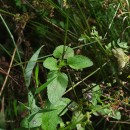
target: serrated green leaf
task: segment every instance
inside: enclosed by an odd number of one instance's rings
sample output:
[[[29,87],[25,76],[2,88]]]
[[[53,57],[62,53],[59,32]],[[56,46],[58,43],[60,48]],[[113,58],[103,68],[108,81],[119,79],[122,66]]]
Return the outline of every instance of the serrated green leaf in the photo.
[[[77,70],[80,69],[81,69],[92,66],[93,64],[93,62],[87,57],[80,55],[76,55],[72,57],[69,57],[67,60],[68,65],[72,68]]]
[[[67,59],[67,58],[75,56],[74,55],[74,50],[71,48],[67,46],[61,45],[57,47],[56,48],[53,53],[53,56],[56,58],[62,58],[63,54],[64,55],[63,59]]]
[[[32,73],[33,70],[35,65],[38,58],[38,56],[40,52],[40,51],[43,46],[41,47],[36,51],[28,62],[27,66],[25,70],[25,83],[26,87],[29,87]]]
[[[47,112],[43,114],[42,119],[42,129],[47,130],[57,130],[57,128],[56,128],[59,123],[61,122],[61,118],[59,116],[58,118],[57,112],[53,111],[51,112]]]
[[[43,62],[43,66],[48,69],[51,70],[58,70],[59,69],[57,64],[57,60],[56,59],[52,57],[50,57],[46,58],[47,59]]]
[[[54,78],[52,77],[56,77],[47,87],[47,92],[49,101],[53,104],[54,104],[58,101],[59,101],[62,96],[64,93],[67,87],[68,82],[68,78],[66,74],[65,73],[57,72],[53,71],[55,72],[50,72],[48,75],[48,80]]]
[[[63,99],[63,100],[59,102],[58,101],[56,106],[56,104],[52,104],[48,101],[46,102],[45,107],[47,110],[54,110],[52,111],[44,112],[42,116],[42,129],[47,130],[57,130],[57,125],[62,121],[60,117],[59,116],[60,111],[61,113],[61,108],[63,110],[64,109],[63,106],[65,107],[69,101],[69,99]]]

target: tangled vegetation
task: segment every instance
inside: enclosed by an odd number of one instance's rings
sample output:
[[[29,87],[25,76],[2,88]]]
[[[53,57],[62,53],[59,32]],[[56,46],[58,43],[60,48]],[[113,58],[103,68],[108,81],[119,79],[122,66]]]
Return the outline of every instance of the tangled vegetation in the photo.
[[[95,130],[99,129],[104,130],[128,130],[130,125],[130,58],[129,54],[130,50],[130,6],[129,0],[15,0],[11,1],[7,0],[0,0],[0,82],[0,130],[54,130]]]

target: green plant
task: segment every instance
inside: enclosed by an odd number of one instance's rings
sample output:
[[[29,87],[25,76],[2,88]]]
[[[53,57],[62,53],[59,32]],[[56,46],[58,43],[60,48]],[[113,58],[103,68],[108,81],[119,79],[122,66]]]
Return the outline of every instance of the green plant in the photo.
[[[67,107],[64,111],[64,109],[70,101],[70,99],[62,97],[65,92],[66,89],[68,84],[68,77],[65,73],[61,72],[62,68],[67,66],[67,65],[76,70],[81,69],[92,66],[93,62],[87,57],[80,55],[74,55],[74,50],[68,46],[60,45],[54,50],[53,55],[55,57],[50,57],[46,58],[43,64],[43,66],[51,71],[48,73],[47,82],[43,85],[42,85],[38,88],[36,90],[35,94],[40,93],[46,86],[47,88],[47,93],[49,101],[47,101],[44,107],[45,108],[41,108],[37,107],[35,100],[31,92],[28,93],[28,106],[24,106],[26,107],[30,114],[22,121],[21,126],[25,128],[31,128],[40,127],[45,130],[56,130],[58,124],[59,124],[63,123],[61,117],[67,111]],[[26,87],[28,88],[30,84],[31,76],[34,67],[38,58],[39,53],[42,47],[38,49],[28,62],[25,72],[25,77]]]
[[[56,103],[61,97],[64,93],[66,89],[68,82],[68,78],[66,74],[62,72],[60,72],[61,68],[66,67],[67,65],[73,69],[77,69],[75,70],[81,69],[92,66],[93,64],[93,62],[88,58],[84,56],[80,55],[74,55],[74,53],[73,49],[67,46],[62,45],[60,46],[59,46],[54,50],[53,55],[55,58],[51,57],[47,58],[44,62],[43,64],[46,69],[47,67],[50,71],[48,75],[48,80],[52,80],[50,79],[55,78],[48,86],[47,89],[48,94],[48,98],[51,103]],[[56,57],[58,59],[55,59]]]
[[[1,128],[8,129],[12,129],[51,130],[91,130],[98,129],[107,130],[111,129],[115,130],[120,129],[120,130],[129,129],[129,90],[130,83],[129,60],[130,40],[129,35],[130,13],[128,0],[97,0],[76,0],[72,1],[66,0],[43,0],[27,0],[29,1],[15,0],[12,2],[5,0],[0,2],[1,7],[0,11],[1,15],[0,16],[1,20],[0,24],[1,28],[0,37],[0,75],[0,83],[2,87],[0,102],[0,117],[4,119],[0,121]],[[10,60],[12,62],[9,67]],[[5,81],[4,80],[5,76],[7,77]]]

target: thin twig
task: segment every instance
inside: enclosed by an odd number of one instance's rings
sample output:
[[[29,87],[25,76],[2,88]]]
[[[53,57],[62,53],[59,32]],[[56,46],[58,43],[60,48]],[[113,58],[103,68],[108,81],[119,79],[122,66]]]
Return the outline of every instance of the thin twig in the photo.
[[[129,120],[127,121],[109,121],[113,123],[117,123],[120,124],[118,123],[123,124],[130,124]]]
[[[1,89],[0,94],[0,98],[1,96],[7,82],[9,75],[12,65],[14,58],[14,57],[16,53],[16,49],[17,51],[16,47],[13,52],[13,53],[10,64],[8,69],[7,74]]]
[[[118,6],[112,19],[111,23],[109,25],[108,30],[110,29],[116,16],[119,8],[120,6],[120,4],[118,4]],[[108,31],[105,33],[104,39],[105,39],[108,33]]]

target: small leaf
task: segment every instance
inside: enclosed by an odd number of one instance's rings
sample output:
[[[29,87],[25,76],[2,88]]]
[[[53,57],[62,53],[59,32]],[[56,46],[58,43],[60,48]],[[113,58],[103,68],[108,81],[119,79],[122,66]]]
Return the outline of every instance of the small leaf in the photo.
[[[58,68],[61,68],[65,66],[66,66],[66,64],[65,60],[62,60],[60,61],[58,66],[60,67]]]
[[[15,2],[16,6],[21,7],[22,5],[22,4],[21,0],[15,0]]]
[[[130,75],[128,75],[127,78],[130,78]]]
[[[72,122],[76,124],[81,121],[84,117],[86,115],[83,115],[82,111],[78,110],[77,112],[76,110],[72,118]]]
[[[67,61],[68,64],[71,68],[79,70],[77,69],[81,69],[92,66],[93,64],[93,62],[87,57],[80,55],[75,55],[75,56],[68,58]]]
[[[58,70],[59,69],[57,65],[57,60],[55,58],[51,57],[47,58],[43,63],[43,66],[48,69],[51,70]]]
[[[84,41],[85,45],[87,42],[87,40],[90,40],[89,36],[88,36],[85,34],[81,34],[81,37],[77,40],[80,41]]]
[[[101,102],[100,95],[101,97],[102,93],[99,85],[93,84],[95,87],[92,88],[92,100],[91,101],[94,106],[97,105],[98,102]]]
[[[76,126],[77,130],[85,130],[85,129],[81,124],[77,124]]]
[[[64,93],[67,87],[68,82],[68,78],[66,74],[65,73],[57,72],[50,72],[48,75],[48,80],[54,78],[52,77],[56,77],[47,87],[48,98],[51,103],[54,104],[58,101],[59,101],[62,96]]]
[[[118,38],[117,43],[119,46],[120,47],[126,49],[130,48],[129,47],[127,44],[127,42],[124,42],[119,39]]]
[[[29,87],[32,73],[33,70],[35,65],[38,58],[38,56],[40,52],[40,51],[43,46],[41,47],[36,51],[28,62],[27,66],[25,70],[25,81],[26,87]]]
[[[116,110],[114,113],[114,115],[112,117],[118,120],[122,119],[121,118],[121,114],[120,111]]]
[[[56,48],[53,53],[53,56],[56,58],[62,58],[63,54],[64,55],[63,59],[67,59],[67,58],[75,56],[74,55],[74,50],[71,48],[67,46],[61,45],[57,47]]]

